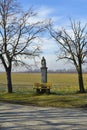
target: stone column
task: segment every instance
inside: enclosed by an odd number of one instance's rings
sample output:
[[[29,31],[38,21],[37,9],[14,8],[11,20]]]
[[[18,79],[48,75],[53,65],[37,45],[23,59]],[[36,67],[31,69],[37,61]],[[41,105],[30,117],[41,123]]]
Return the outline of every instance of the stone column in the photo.
[[[47,88],[46,84],[43,83],[47,83],[47,72],[46,61],[44,57],[42,57],[41,64],[41,80],[42,84],[41,88],[42,86],[41,93],[46,93],[50,94],[50,88]]]
[[[44,57],[42,57],[41,64],[41,82],[43,83],[47,83],[47,72],[46,61]]]
[[[47,67],[41,67],[41,82],[43,83],[47,83]]]

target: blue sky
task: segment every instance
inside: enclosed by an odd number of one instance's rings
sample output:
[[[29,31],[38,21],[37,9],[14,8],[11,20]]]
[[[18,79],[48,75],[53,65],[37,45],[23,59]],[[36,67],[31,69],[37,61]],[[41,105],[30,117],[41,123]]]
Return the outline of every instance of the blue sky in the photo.
[[[34,6],[36,8],[45,7],[53,9],[54,10],[53,14],[54,13],[53,15],[59,15],[68,17],[72,16],[76,18],[81,18],[81,17],[83,18],[87,16],[86,9],[87,11],[87,0],[22,0],[20,1],[23,6],[25,6],[25,8],[28,8],[30,6]]]
[[[19,1],[24,9],[28,9],[29,7],[33,6],[34,10],[39,14],[39,19],[43,19],[52,18],[54,22],[55,25],[60,27],[64,27],[65,28],[70,25],[69,22],[69,18],[70,16],[73,20],[77,21],[81,21],[82,23],[86,23],[87,21],[87,0],[19,0]],[[51,40],[45,39],[42,44],[43,47],[42,48],[43,54],[41,55],[44,55],[47,61],[47,65],[49,69],[64,69],[72,67],[67,63],[67,65],[65,61],[63,63],[62,61],[56,62],[56,57],[55,52],[57,49],[57,45],[53,42],[55,41]]]

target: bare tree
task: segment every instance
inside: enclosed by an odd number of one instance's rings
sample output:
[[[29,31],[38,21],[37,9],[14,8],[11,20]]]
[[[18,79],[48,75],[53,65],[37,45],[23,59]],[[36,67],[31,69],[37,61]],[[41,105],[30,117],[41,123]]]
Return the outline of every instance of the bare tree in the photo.
[[[52,25],[50,24],[49,28],[48,28],[52,37],[53,37],[58,44],[58,48],[60,45],[61,50],[60,48],[61,52],[59,52],[61,53],[57,52],[58,59],[67,59],[73,63],[76,69],[78,74],[79,90],[80,93],[84,93],[85,92],[83,80],[82,70],[82,66],[87,60],[87,30],[86,30],[87,28],[86,23],[83,27],[80,22],[72,22],[72,20],[70,20],[71,22],[70,30],[61,29],[61,31],[56,31],[56,29],[53,29]]]
[[[12,93],[12,82],[11,77],[12,65],[15,64],[20,64],[25,65],[26,63],[22,60],[26,58],[28,59],[36,57],[34,56],[39,56],[40,50],[39,45],[36,45],[35,43],[35,39],[39,38],[38,37],[44,29],[43,25],[42,27],[43,22],[32,21],[32,20],[36,15],[32,9],[27,10],[29,11],[23,12],[15,0],[0,0],[0,58],[1,62],[3,65],[5,69],[7,77],[7,81],[8,91],[10,93]]]

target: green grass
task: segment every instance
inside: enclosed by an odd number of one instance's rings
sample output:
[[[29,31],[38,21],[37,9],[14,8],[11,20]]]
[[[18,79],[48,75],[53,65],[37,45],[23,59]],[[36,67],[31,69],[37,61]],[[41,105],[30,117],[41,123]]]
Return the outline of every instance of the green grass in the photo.
[[[44,106],[61,107],[83,107],[81,106],[86,107],[87,105],[87,93],[81,94],[77,93],[78,89],[79,91],[78,85],[78,81],[77,74],[48,74],[48,82],[52,82],[52,87],[51,94],[49,95],[45,94],[41,95],[37,95],[35,90],[33,88],[33,84],[36,82],[40,82],[41,80],[40,74],[34,73],[30,74],[26,73],[12,73],[13,91],[13,93],[12,94],[8,94],[7,91],[6,81],[6,77],[4,73],[1,73],[0,76],[0,101],[4,101],[14,103],[25,104],[29,105]],[[87,89],[87,74],[84,74],[83,77],[84,77],[84,81],[85,89]]]

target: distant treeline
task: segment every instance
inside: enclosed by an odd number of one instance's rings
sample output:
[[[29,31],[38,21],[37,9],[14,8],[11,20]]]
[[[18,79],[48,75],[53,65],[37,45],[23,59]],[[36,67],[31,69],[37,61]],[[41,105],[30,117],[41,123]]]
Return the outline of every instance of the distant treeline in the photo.
[[[73,69],[65,69],[61,70],[48,70],[48,73],[77,73],[77,71]],[[42,72],[38,69],[39,70],[34,70],[24,71],[20,71],[21,73],[38,73]],[[87,73],[87,71],[85,70],[83,70],[83,73]],[[18,71],[18,72],[19,72],[19,71]]]

